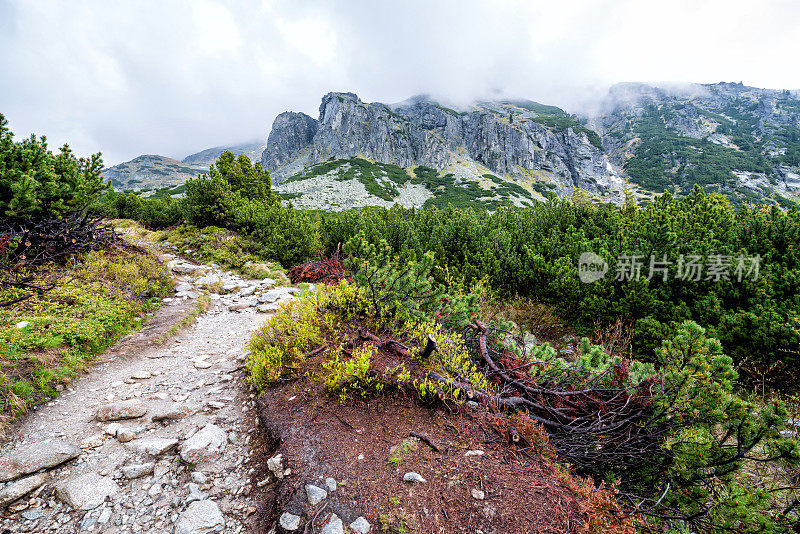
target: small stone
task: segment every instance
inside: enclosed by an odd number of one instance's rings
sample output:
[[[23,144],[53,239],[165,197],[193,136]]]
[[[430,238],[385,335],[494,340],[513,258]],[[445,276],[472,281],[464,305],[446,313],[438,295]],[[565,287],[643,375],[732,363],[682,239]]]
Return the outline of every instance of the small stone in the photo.
[[[306,484],[305,489],[309,504],[313,506],[327,498],[327,492],[324,490],[312,484]]]
[[[252,295],[255,292],[256,288],[255,286],[246,286],[248,287],[241,288],[239,294],[244,297]]]
[[[291,532],[296,530],[299,528],[301,519],[300,516],[295,515],[288,512],[284,512],[279,519],[279,523],[282,528],[287,531]]]
[[[225,519],[215,502],[209,500],[193,501],[184,512],[179,517],[175,525],[174,534],[208,534],[222,532],[225,527]]]
[[[48,476],[45,472],[17,480],[5,486],[0,492],[0,508],[4,507],[43,485],[48,480]]]
[[[201,485],[206,483],[207,481],[207,476],[203,473],[200,471],[193,471],[191,474],[191,478],[194,483],[199,484]]]
[[[154,471],[154,463],[149,463],[128,465],[121,468],[123,475],[128,479],[133,479],[152,474]]]
[[[470,450],[466,452],[464,456],[466,457],[475,456],[480,456],[484,455],[484,451],[482,450]]]
[[[265,287],[270,287],[275,285],[276,283],[275,279],[269,278],[265,278],[261,281],[261,285]]]
[[[56,487],[56,495],[63,501],[74,509],[85,510],[90,510],[102,505],[108,497],[115,495],[118,491],[118,485],[110,478],[101,476],[95,473],[85,473],[60,483]]]
[[[144,380],[152,378],[153,375],[150,372],[141,370],[134,373],[132,376],[133,379]]]
[[[29,321],[20,321],[15,324],[15,327],[18,329],[23,329],[31,325],[31,322]]]
[[[225,403],[217,401],[208,401],[207,404],[210,408],[215,409],[220,409],[225,407]]]
[[[187,462],[196,465],[214,459],[219,453],[225,449],[228,440],[226,432],[216,425],[209,424],[189,438],[181,444],[180,451],[181,458]]]
[[[108,404],[99,408],[96,413],[96,419],[99,421],[110,421],[136,418],[141,417],[147,413],[147,407],[140,402],[135,400],[130,401],[125,401]]]
[[[57,466],[80,455],[81,451],[79,447],[59,440],[40,442],[33,445],[22,448],[0,457],[0,482],[11,480],[40,470]]]
[[[268,291],[267,293],[263,295],[263,298],[264,302],[268,303],[272,303],[276,302],[280,299],[281,295],[281,293],[277,291]]]
[[[349,525],[352,530],[357,534],[368,534],[371,529],[371,524],[363,517],[359,517]]]
[[[364,460],[365,458],[366,457],[362,454],[359,454],[357,458],[359,460]]]
[[[112,510],[109,508],[104,508],[101,513],[97,521],[100,524],[104,524],[108,523],[112,515]]]
[[[283,457],[280,453],[275,456],[268,459],[267,464],[268,469],[274,474],[277,479],[281,480],[284,478],[285,474],[283,466]]]
[[[322,528],[321,534],[344,534],[344,528],[342,520],[335,514],[333,514],[327,524]]]
[[[189,495],[185,498],[185,502],[187,505],[195,501],[201,501],[207,498],[208,495],[200,491],[199,485],[195,483],[189,483],[185,485],[189,491]]]
[[[105,427],[104,432],[109,435],[112,436],[116,436],[117,432],[123,426],[119,423],[113,422],[115,423],[111,423]]]
[[[153,456],[157,456],[164,453],[177,445],[179,440],[170,438],[149,437],[136,439],[126,444],[131,450],[140,454],[145,454]]]
[[[213,364],[204,360],[195,360],[194,359],[193,364],[197,369],[205,369],[210,368]]]
[[[125,428],[121,428],[116,432],[116,437],[119,441],[123,443],[132,441],[137,437],[136,433],[130,429]]]
[[[337,489],[337,483],[335,479],[331,477],[327,477],[325,480],[325,483],[327,487],[329,492],[335,492]]]
[[[256,311],[260,313],[273,313],[278,311],[279,307],[277,304],[261,304],[256,307]]]
[[[31,521],[38,519],[44,516],[45,512],[38,508],[33,510],[27,511],[21,514],[24,519]]]
[[[486,494],[482,491],[477,489],[472,488],[471,493],[472,497],[478,500],[484,500]]]
[[[154,421],[175,420],[184,418],[193,414],[194,410],[192,408],[185,406],[182,407],[170,409],[163,411],[157,413],[153,415],[152,420]]]
[[[426,481],[421,475],[415,472],[408,472],[404,474],[403,479],[405,482],[414,483],[425,483]]]

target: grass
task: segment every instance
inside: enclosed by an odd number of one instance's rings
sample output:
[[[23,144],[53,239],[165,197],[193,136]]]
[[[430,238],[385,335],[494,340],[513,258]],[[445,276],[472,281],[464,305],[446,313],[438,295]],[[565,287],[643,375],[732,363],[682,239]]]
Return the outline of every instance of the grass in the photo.
[[[88,361],[127,333],[141,326],[143,314],[154,311],[170,287],[170,283],[163,267],[155,258],[146,253],[116,250],[92,252],[75,257],[63,267],[52,266],[40,268],[35,274],[40,284],[50,280],[58,282],[54,289],[36,295],[9,308],[0,308],[0,419],[6,421],[55,396],[60,386],[74,379]],[[5,288],[0,291],[0,301],[18,296],[18,289]],[[22,320],[31,323],[23,328],[16,327]]]

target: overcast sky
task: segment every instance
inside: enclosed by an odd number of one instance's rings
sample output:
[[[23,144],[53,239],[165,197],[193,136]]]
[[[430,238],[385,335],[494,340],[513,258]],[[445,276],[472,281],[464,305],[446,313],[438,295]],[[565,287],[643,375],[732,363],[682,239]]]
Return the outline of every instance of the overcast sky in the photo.
[[[286,110],[303,111],[317,117],[320,97],[329,91],[354,91],[365,101],[397,102],[417,93],[430,93],[456,103],[500,93],[560,105],[572,111],[614,83],[628,81],[720,82],[729,80],[768,88],[800,88],[800,3],[795,0],[615,0],[595,1],[557,0],[473,0],[237,1],[88,1],[0,0],[0,108],[18,137],[45,133],[54,148],[66,141],[80,154],[102,151],[109,166],[142,154],[160,154],[178,158],[212,146],[265,138],[276,114]]]

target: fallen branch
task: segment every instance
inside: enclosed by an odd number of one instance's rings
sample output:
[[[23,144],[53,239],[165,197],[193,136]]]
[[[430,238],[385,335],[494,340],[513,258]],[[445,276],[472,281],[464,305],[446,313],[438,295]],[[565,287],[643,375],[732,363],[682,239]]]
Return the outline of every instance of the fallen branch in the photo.
[[[424,442],[432,448],[435,452],[440,452],[440,450],[429,437],[424,434],[412,431],[413,432],[409,432],[409,435],[418,439]]]

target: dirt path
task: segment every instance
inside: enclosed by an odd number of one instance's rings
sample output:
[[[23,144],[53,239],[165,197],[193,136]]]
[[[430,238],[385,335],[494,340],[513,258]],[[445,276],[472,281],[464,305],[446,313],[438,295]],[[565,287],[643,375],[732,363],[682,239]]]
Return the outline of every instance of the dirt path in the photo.
[[[248,448],[256,421],[254,402],[245,380],[243,368],[250,333],[262,324],[268,311],[291,296],[289,288],[271,288],[271,281],[246,280],[220,271],[204,271],[187,262],[179,262],[170,267],[176,271],[177,297],[167,302],[146,328],[104,353],[94,365],[55,400],[33,412],[9,431],[9,441],[0,447],[0,480],[12,480],[0,485],[0,505],[7,507],[0,522],[0,532],[142,532],[151,533],[248,532],[256,514]],[[239,286],[228,295],[212,295],[211,306],[194,324],[159,346],[153,342],[191,309],[203,283],[213,283],[218,275],[222,287]],[[50,469],[49,465],[78,454],[75,458]],[[4,502],[24,491],[24,498]]]

